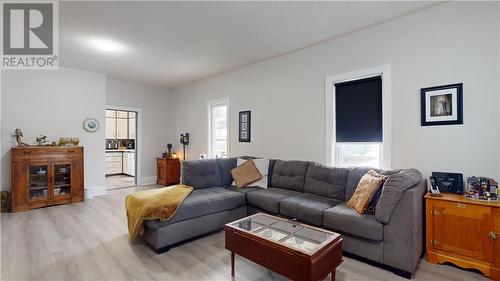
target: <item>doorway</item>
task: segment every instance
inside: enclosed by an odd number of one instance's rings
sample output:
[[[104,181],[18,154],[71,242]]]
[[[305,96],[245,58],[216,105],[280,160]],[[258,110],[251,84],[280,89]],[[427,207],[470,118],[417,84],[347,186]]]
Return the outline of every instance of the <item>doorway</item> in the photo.
[[[138,112],[136,111],[114,108],[108,108],[106,111],[105,133],[106,137],[105,146],[105,179],[106,189],[110,190],[119,188],[132,187],[137,185],[137,128]]]

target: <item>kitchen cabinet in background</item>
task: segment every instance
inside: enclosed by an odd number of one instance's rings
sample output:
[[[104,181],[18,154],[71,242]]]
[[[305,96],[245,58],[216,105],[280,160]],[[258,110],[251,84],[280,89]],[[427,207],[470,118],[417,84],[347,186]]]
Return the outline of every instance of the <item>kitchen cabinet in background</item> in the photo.
[[[128,119],[126,118],[117,118],[116,121],[117,132],[116,137],[118,139],[127,139],[128,137]]]
[[[127,175],[134,176],[135,176],[135,152],[123,152],[123,173]]]
[[[134,112],[123,111],[111,110],[106,110],[106,139],[135,139],[136,135],[136,113]]]
[[[122,153],[120,152],[109,152],[105,154],[105,173],[106,175],[119,174],[123,173]]]
[[[134,112],[129,112],[128,127],[128,139],[135,139],[136,135],[136,113]]]

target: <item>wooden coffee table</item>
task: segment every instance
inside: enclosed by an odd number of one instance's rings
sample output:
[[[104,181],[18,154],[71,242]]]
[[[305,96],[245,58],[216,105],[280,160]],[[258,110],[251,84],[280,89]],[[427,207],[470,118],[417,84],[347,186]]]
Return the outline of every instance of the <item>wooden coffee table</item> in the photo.
[[[313,281],[322,280],[331,273],[331,279],[335,281],[335,271],[342,261],[342,238],[340,234],[266,214],[259,213],[225,225],[225,248],[231,252],[231,276],[234,276],[234,264],[235,254],[242,256],[292,280],[309,280]]]

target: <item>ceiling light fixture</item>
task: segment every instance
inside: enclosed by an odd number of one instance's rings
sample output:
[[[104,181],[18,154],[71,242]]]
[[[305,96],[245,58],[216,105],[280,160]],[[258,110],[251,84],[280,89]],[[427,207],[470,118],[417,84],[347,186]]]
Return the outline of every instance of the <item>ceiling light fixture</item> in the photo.
[[[108,52],[113,52],[118,50],[119,48],[119,46],[115,43],[111,41],[103,40],[97,40],[96,39],[95,44],[100,50]]]

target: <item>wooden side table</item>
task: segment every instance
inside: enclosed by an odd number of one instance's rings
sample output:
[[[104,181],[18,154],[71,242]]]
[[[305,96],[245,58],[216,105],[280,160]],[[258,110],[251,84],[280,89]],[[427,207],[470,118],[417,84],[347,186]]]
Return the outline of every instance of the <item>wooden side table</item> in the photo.
[[[161,158],[157,158],[157,184],[166,186],[180,183],[180,161],[178,158],[172,159]]]
[[[468,199],[456,194],[443,193],[441,197],[432,197],[428,193],[425,197],[426,203],[426,250],[428,262],[441,264],[447,262],[452,263],[460,267],[477,269],[490,279],[500,281],[500,202],[486,202]]]

